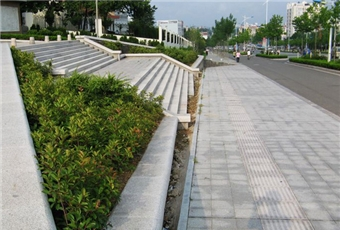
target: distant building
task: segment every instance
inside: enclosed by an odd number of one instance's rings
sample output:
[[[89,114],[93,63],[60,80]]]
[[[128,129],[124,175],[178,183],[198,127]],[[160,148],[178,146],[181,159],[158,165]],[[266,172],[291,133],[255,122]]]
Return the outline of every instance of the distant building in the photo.
[[[108,16],[113,22],[109,28],[107,29],[117,34],[127,34],[129,29],[128,23],[132,21],[132,20],[128,15],[124,13],[110,12],[109,11]]]
[[[21,32],[21,23],[20,6],[20,2],[25,2],[25,0],[14,0],[10,1],[0,1],[0,18],[1,16],[0,23],[0,32],[10,32],[17,33]]]
[[[155,23],[157,23],[157,26],[159,26],[163,29],[173,33],[176,34],[181,35],[179,36],[184,36],[184,25],[183,21],[179,20],[159,20]]]
[[[200,32],[201,36],[205,39],[208,39],[209,35],[209,33],[207,32]]]
[[[293,20],[297,17],[301,16],[311,5],[311,4],[304,1],[303,2],[293,3],[287,3],[287,37],[291,37],[295,32],[295,29],[293,24]]]

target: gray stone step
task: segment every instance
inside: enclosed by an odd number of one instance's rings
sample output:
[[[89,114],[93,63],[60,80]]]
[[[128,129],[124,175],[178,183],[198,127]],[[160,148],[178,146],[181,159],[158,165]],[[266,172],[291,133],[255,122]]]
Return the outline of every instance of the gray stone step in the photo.
[[[75,67],[68,69],[69,74],[75,71],[82,73],[82,72],[87,73],[91,73],[105,66],[109,63],[111,64],[115,62],[116,60],[109,56],[101,54],[101,55],[96,56],[96,58],[86,59],[84,62],[78,63],[79,65]],[[74,66],[74,64],[71,65]]]
[[[178,74],[179,70],[179,67],[177,66],[175,66],[169,82],[168,83],[166,88],[163,94],[164,97],[162,105],[165,110],[170,110],[169,107],[171,100],[172,95],[174,90],[177,79]]]
[[[20,50],[28,52],[38,52],[42,50],[47,50],[56,48],[72,46],[74,45],[81,44],[79,41],[61,41],[59,42],[55,41],[53,41],[51,42],[42,43],[23,46],[18,47]]]
[[[179,114],[179,112],[180,98],[183,85],[183,76],[184,70],[182,69],[180,69],[177,77],[175,86],[172,94],[171,99],[168,110],[176,114]]]
[[[86,50],[82,52],[74,54],[72,54],[64,56],[54,59],[52,59],[52,66],[55,68],[61,67],[66,65],[70,63],[78,62],[92,57],[98,55],[98,53],[96,50],[92,49],[88,50]]]
[[[190,96],[194,96],[194,77],[192,73],[187,73],[189,74],[189,78],[188,91],[188,95]]]
[[[50,47],[49,49],[43,48],[39,49],[41,50],[36,50],[32,51],[35,55],[37,58],[43,56],[50,55],[56,53],[60,53],[71,50],[75,50],[79,48],[84,47],[85,45],[81,43],[76,43],[71,45],[65,46]]]
[[[154,93],[154,90],[160,80],[161,80],[168,68],[170,63],[165,61],[163,58],[157,65],[152,68],[152,69],[149,73],[138,86],[138,91],[140,92],[143,90],[150,93]]]
[[[93,55],[87,58],[73,62],[65,63],[67,64],[58,67],[58,69],[69,69],[67,70],[75,69],[80,68],[78,67],[85,65],[83,64],[93,63],[100,59],[102,59],[104,57],[109,57],[109,56],[98,52]],[[111,59],[113,58],[111,57],[110,57]]]
[[[178,114],[185,114],[187,113],[188,99],[188,93],[189,79],[189,75],[187,71],[184,71],[183,78],[182,88],[181,90],[179,102],[179,107]]]
[[[85,69],[85,71],[83,72],[90,74],[94,73],[94,72],[103,68],[109,65],[111,65],[118,61],[117,59],[114,59],[110,57],[106,57],[105,59],[101,59],[103,60],[98,64],[93,66],[92,64],[92,67],[90,62],[90,67]]]
[[[139,65],[140,70],[138,75],[131,80],[130,83],[131,85],[138,86],[143,80],[161,60],[162,59],[155,59],[150,62],[152,63],[144,63],[144,65]],[[145,65],[147,64],[148,68],[143,68],[147,66]]]
[[[157,89],[155,89],[154,94],[154,95],[158,96],[161,95],[165,96],[165,92],[169,82],[173,74],[175,67],[175,65],[174,64],[170,64],[170,65],[167,72],[165,74],[161,81],[158,84]]]
[[[75,56],[81,56],[83,52],[84,53],[91,52],[95,52],[95,50],[87,46],[82,46],[84,47],[80,47],[76,50],[70,49],[70,50],[59,53],[60,52],[56,52],[52,54],[43,55],[43,56],[36,57],[36,60],[43,62],[51,60],[54,61],[59,61],[64,59],[71,58]]]

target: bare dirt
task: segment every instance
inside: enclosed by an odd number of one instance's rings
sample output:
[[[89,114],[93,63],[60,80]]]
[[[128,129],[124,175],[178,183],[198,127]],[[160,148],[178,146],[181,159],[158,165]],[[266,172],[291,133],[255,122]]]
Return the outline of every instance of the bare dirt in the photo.
[[[171,175],[168,189],[168,193],[164,215],[163,230],[176,230],[180,214],[182,200],[182,196],[184,188],[187,169],[188,161],[190,154],[190,149],[193,131],[196,119],[196,114],[200,81],[201,77],[197,77],[195,80],[195,95],[189,98],[188,111],[191,115],[191,123],[189,123],[189,128],[187,129],[178,130],[176,140],[173,161]]]

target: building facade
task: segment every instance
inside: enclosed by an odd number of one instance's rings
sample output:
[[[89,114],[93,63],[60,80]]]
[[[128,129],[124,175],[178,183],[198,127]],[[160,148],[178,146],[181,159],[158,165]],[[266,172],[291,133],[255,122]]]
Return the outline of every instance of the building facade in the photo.
[[[179,20],[160,20],[156,22],[157,24],[157,26],[161,27],[163,29],[178,35],[183,36],[184,36],[184,25],[183,21]]]
[[[11,1],[0,1],[0,32],[5,32],[20,33],[22,28],[21,27],[20,3],[20,2],[24,2],[26,0],[13,0]]]
[[[311,5],[311,4],[304,1],[303,2],[293,3],[287,3],[287,37],[291,37],[295,32],[295,29],[293,24],[293,20],[297,17],[301,16]]]

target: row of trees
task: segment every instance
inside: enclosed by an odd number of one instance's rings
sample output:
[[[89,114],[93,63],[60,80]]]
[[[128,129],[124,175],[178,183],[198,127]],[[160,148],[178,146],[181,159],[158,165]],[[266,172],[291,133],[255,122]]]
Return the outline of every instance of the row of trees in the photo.
[[[215,25],[213,28],[213,33],[212,37],[207,41],[210,46],[222,45],[220,46],[229,45],[233,45],[237,43],[247,43],[252,39],[251,33],[249,29],[245,29],[241,31],[236,31],[236,20],[231,13],[226,19],[222,17],[220,21],[215,20]],[[277,41],[280,36],[282,35],[283,31],[282,27],[283,17],[278,15],[274,15],[270,21],[270,22],[265,25],[263,25],[258,29],[256,37],[261,37],[260,41],[264,37]]]
[[[335,28],[339,25],[340,21],[340,0],[336,0],[333,6],[329,9],[322,5],[315,3],[307,9],[307,11],[303,13],[300,17],[296,17],[293,21],[294,28],[301,38],[301,44],[303,48],[305,34],[306,36],[306,44],[310,33],[314,33],[314,50],[321,47],[324,42],[327,42],[328,39],[324,39],[325,37],[328,38],[330,28]],[[336,32],[333,40],[336,41]]]
[[[329,9],[322,5],[315,3],[302,15],[300,17],[296,17],[293,22],[296,32],[290,39],[290,45],[298,45],[297,40],[301,41],[303,48],[303,40],[307,33],[314,41],[314,49],[326,47],[327,45],[329,34],[329,29],[338,25],[340,21],[340,0],[336,0],[333,6]],[[273,41],[275,46],[280,45],[287,45],[288,41],[282,41],[281,38],[284,32],[283,27],[283,17],[279,15],[274,15],[267,24],[262,24],[260,28],[257,30],[256,35],[252,37],[249,30],[244,30],[240,32],[236,32],[236,20],[231,13],[226,19],[222,17],[220,21],[215,20],[215,25],[213,28],[213,35],[207,42],[207,46],[226,45],[233,45],[236,43],[248,43],[251,39],[254,42],[262,41],[262,38],[266,38]]]
[[[84,30],[88,21],[93,25],[96,12],[95,1],[72,1],[68,0],[64,1],[53,0],[51,1],[29,1],[21,3],[21,12],[31,12],[36,13],[39,11],[46,11],[45,18],[48,26],[53,27],[55,15],[61,15],[62,11],[64,13],[63,24],[65,27],[69,23],[78,28],[78,30]],[[132,17],[133,21],[129,23],[129,29],[130,33],[136,36],[142,36],[153,37],[157,35],[157,31],[154,27],[154,14],[157,8],[150,5],[150,0],[143,0],[139,1],[129,0],[124,1],[102,0],[98,2],[98,7],[99,15],[102,20],[102,24],[105,29],[109,27],[113,23],[112,19],[108,16],[108,12],[120,12],[125,13]]]

